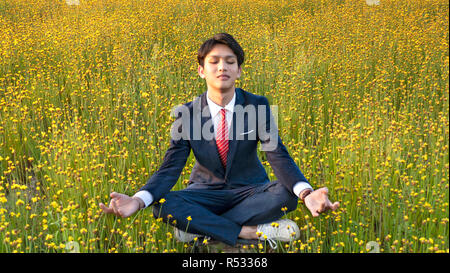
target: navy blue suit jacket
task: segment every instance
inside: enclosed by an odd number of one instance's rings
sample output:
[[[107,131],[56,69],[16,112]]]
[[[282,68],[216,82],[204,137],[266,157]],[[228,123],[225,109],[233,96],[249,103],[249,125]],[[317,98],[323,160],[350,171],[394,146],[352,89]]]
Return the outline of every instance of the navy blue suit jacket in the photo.
[[[200,124],[202,129],[208,121],[214,131],[206,98],[206,91],[193,101],[183,105],[184,109],[188,109],[189,114],[184,116],[179,112],[172,129],[184,136],[180,139],[171,138],[170,145],[165,155],[161,166],[140,190],[145,190],[151,193],[153,197],[153,202],[157,202],[167,194],[177,182],[181,172],[192,149],[196,160],[189,179],[188,188],[207,188],[212,190],[222,188],[226,184],[234,188],[254,184],[262,184],[270,182],[266,172],[257,155],[257,146],[260,141],[262,146],[270,141],[267,136],[261,137],[261,128],[269,132],[274,123],[267,98],[247,92],[239,88],[235,88],[236,98],[232,124],[230,130],[230,139],[226,170],[222,165],[219,157],[215,139],[208,139],[195,137],[194,123]],[[304,182],[309,183],[289,154],[276,129],[275,140],[276,146],[265,151],[267,159],[271,166],[277,179],[293,194],[293,186],[298,182]],[[236,110],[238,105],[243,106],[252,105],[266,108],[265,121],[257,120],[255,129],[254,122],[248,122],[249,116],[245,114],[243,119],[237,119],[244,123],[236,127]],[[189,125],[191,129],[185,129],[184,125]],[[243,135],[237,127],[244,130]],[[200,114],[201,110],[207,114]]]

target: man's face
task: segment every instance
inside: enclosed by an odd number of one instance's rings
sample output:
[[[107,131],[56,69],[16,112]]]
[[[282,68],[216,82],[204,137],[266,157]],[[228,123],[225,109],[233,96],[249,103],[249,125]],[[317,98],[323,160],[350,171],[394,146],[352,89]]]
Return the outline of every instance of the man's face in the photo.
[[[216,44],[210,52],[206,56],[204,60],[204,65],[203,67],[199,65],[198,70],[199,75],[206,80],[207,85],[209,90],[212,90],[222,92],[222,93],[234,90],[234,85],[236,80],[240,77],[242,70],[240,67],[238,67],[237,57],[234,53],[228,46],[221,44]]]

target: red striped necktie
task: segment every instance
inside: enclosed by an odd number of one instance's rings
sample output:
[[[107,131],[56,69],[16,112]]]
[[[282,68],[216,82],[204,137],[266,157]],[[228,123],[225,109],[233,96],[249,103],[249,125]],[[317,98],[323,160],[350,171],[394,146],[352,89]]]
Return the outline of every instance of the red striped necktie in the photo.
[[[228,127],[226,119],[226,109],[222,108],[220,112],[221,113],[221,117],[217,132],[216,143],[221,161],[224,167],[226,169],[227,155],[229,148],[229,144]]]

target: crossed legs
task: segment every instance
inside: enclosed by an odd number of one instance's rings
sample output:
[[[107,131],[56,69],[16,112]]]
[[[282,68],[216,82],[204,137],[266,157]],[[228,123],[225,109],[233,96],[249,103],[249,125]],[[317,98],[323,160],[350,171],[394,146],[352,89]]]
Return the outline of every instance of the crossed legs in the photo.
[[[216,190],[188,190],[174,191],[170,192],[165,196],[166,202],[162,204],[155,204],[153,211],[155,217],[162,217],[164,221],[175,226],[181,230],[197,234],[202,234],[234,246],[238,237],[245,239],[257,239],[256,231],[257,225],[267,223],[278,220],[286,213],[296,209],[297,205],[297,197],[287,190],[281,183],[275,181],[267,184],[251,187],[246,187],[238,189]],[[287,211],[281,211],[286,206]],[[176,220],[175,224],[172,220]]]

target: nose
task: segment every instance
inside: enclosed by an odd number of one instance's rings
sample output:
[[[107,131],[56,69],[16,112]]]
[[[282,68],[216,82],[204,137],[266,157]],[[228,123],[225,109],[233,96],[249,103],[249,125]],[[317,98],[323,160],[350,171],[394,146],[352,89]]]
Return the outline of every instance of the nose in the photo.
[[[221,71],[227,70],[226,69],[226,64],[224,60],[219,60],[218,66],[218,70]]]

